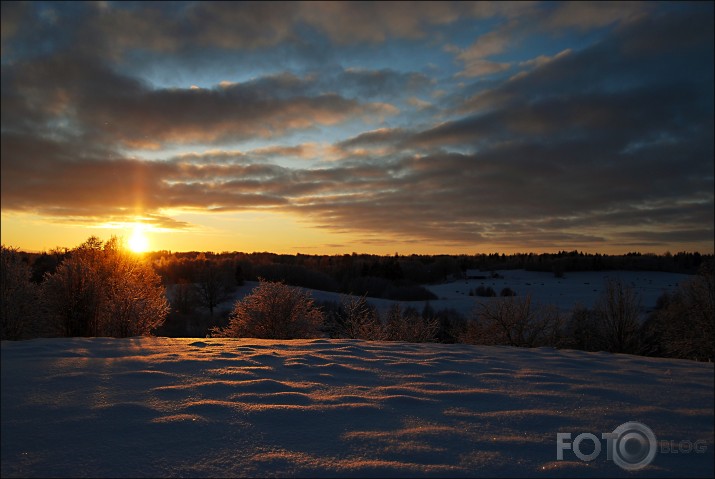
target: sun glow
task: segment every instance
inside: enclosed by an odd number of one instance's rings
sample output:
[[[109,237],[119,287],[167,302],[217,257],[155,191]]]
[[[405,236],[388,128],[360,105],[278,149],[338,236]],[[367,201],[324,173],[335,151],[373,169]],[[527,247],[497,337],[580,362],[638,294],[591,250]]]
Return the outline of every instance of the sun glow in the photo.
[[[132,235],[128,241],[128,245],[131,250],[136,253],[142,253],[148,251],[149,247],[149,240],[145,234],[145,230],[144,225],[138,224],[134,226]]]

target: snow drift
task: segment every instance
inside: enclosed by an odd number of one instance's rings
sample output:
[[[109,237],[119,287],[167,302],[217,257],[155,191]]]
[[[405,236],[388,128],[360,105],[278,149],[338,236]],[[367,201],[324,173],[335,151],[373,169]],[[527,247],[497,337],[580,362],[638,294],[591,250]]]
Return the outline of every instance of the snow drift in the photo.
[[[688,361],[566,350],[329,340],[272,341],[251,339],[78,338],[2,342],[2,476],[146,477],[295,476],[713,476],[713,365]],[[632,474],[607,459],[605,449],[591,462],[580,461],[570,449],[557,461],[556,436],[560,432],[601,435],[630,420],[646,424],[657,437],[657,453],[651,464]],[[587,439],[580,446],[585,455],[594,450]]]

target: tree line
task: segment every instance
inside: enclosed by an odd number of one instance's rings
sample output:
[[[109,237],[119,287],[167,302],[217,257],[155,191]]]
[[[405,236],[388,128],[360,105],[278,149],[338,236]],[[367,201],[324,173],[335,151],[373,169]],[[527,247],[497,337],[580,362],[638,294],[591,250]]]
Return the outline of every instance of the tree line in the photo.
[[[295,256],[266,253],[177,253],[161,252],[140,256],[128,253],[117,237],[104,242],[93,236],[76,248],[31,255],[2,245],[2,340],[49,336],[107,336],[122,337],[153,334],[202,336],[206,335],[282,339],[314,337],[352,338],[372,340],[459,343],[537,347],[544,346],[706,360],[713,361],[713,299],[714,289],[712,256],[690,254],[662,255],[661,260],[641,263],[661,267],[676,265],[678,270],[697,263],[697,273],[674,292],[663,295],[647,318],[641,318],[639,299],[630,285],[610,280],[592,310],[577,306],[567,315],[550,306],[538,304],[529,296],[514,296],[512,291],[476,291],[483,298],[469,318],[451,309],[436,311],[427,302],[421,311],[397,303],[381,314],[366,299],[375,291],[416,300],[432,299],[407,291],[417,284],[416,279],[442,281],[464,276],[463,266],[486,265],[488,270],[498,264],[524,267],[524,261],[546,265],[553,259],[569,266],[582,261],[593,261],[600,256],[572,252],[554,255],[477,255],[468,259],[448,256],[300,255]],[[216,307],[231,296],[245,280],[259,280],[259,285],[224,314],[214,315]],[[345,293],[342,301],[317,303],[298,286]],[[627,255],[620,257],[600,257],[600,264],[608,264],[644,256]]]

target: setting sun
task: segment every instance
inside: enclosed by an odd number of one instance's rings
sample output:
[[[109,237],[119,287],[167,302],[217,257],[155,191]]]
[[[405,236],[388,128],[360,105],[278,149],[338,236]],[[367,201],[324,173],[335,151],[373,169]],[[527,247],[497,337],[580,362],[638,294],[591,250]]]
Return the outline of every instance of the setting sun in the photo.
[[[144,225],[136,225],[131,236],[128,241],[128,245],[131,251],[138,253],[142,253],[147,251],[149,247],[149,241],[144,232]]]

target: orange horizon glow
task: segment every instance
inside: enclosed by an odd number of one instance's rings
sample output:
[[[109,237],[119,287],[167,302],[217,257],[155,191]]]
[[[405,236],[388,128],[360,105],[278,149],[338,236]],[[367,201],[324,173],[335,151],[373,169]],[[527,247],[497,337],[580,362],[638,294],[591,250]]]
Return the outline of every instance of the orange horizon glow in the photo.
[[[2,244],[31,253],[47,252],[55,248],[73,248],[83,243],[89,236],[96,236],[104,241],[116,236],[124,240],[128,248],[137,254],[161,251],[182,252],[267,252],[279,254],[340,255],[353,253],[383,255],[456,255],[533,253],[537,254],[576,250],[584,253],[617,255],[632,252],[661,255],[667,252],[697,252],[712,255],[714,251],[696,243],[667,246],[661,245],[646,247],[601,244],[559,244],[552,247],[501,245],[493,243],[475,244],[434,244],[417,242],[395,237],[383,236],[379,242],[344,233],[338,233],[319,228],[313,228],[287,215],[246,215],[242,217],[213,217],[207,214],[203,225],[189,230],[178,230],[154,227],[138,221],[115,224],[108,223],[83,226],[48,222],[46,218],[2,213]],[[228,234],[219,227],[230,223],[235,224],[237,233]],[[286,244],[286,238],[290,239],[290,244]]]

